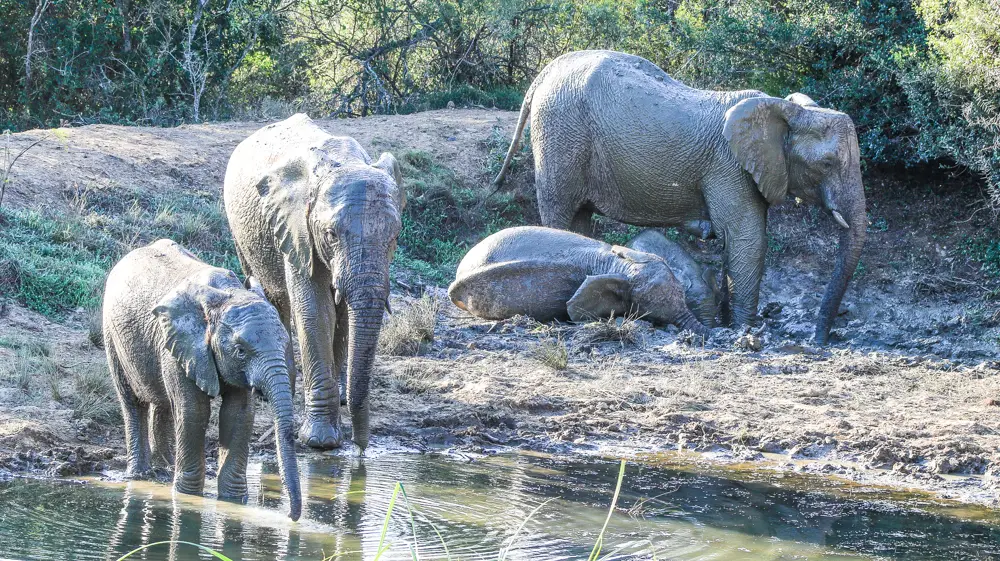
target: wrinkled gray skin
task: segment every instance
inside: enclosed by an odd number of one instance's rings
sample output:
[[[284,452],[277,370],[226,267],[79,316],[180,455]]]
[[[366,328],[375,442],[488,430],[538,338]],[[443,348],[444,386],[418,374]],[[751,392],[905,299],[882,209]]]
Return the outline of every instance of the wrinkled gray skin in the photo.
[[[613,246],[573,232],[542,227],[510,227],[487,237],[468,252],[459,265],[456,278],[449,288],[449,296],[456,306],[485,319],[503,319],[522,314],[543,322],[558,319],[589,321],[637,313],[653,323],[672,324],[707,336],[707,331],[686,307],[682,288],[662,258],[619,246]]]
[[[287,328],[294,320],[304,375],[305,418],[298,437],[309,446],[327,449],[341,446],[339,377],[346,365],[348,402],[352,421],[354,442],[364,450],[369,442],[369,383],[377,341],[389,293],[389,264],[393,255],[405,200],[398,165],[392,155],[385,152],[375,164],[354,138],[330,136],[302,114],[259,130],[237,146],[230,160],[225,178],[224,195],[226,211],[244,273],[259,279],[269,299],[275,304]]]
[[[703,267],[692,258],[678,242],[669,239],[656,230],[647,229],[627,243],[628,248],[641,252],[648,253],[661,257],[666,263],[683,288],[687,306],[701,323],[710,328],[717,327],[717,317],[721,300],[715,277],[716,271],[710,267]]]
[[[271,405],[275,420],[275,441],[281,477],[290,501],[290,518],[297,520],[302,510],[299,477],[294,451],[295,426],[286,355],[289,337],[275,310],[259,289],[246,290],[233,272],[205,264],[175,242],[162,240],[130,252],[112,269],[107,280],[103,308],[103,333],[109,366],[120,401],[125,425],[127,453],[127,477],[144,477],[153,463],[174,466],[174,489],[181,493],[202,494],[205,474],[205,437],[209,422],[211,398],[220,396],[218,496],[243,500],[247,494],[246,469],[254,414],[251,389],[261,394]]]
[[[759,91],[708,91],[691,88],[677,81],[643,58],[610,51],[579,51],[560,56],[544,68],[527,91],[513,143],[495,184],[502,182],[529,116],[538,202],[543,225],[587,233],[593,211],[634,225],[686,227],[708,215],[712,231],[723,240],[727,283],[736,325],[748,323],[756,316],[766,248],[766,220],[768,205],[780,203],[788,193],[811,204],[822,204],[842,228],[838,256],[817,317],[815,340],[824,345],[845,291],[860,258],[867,226],[857,136],[851,119],[844,113],[821,108],[805,95],[793,94],[785,99],[770,97]]]

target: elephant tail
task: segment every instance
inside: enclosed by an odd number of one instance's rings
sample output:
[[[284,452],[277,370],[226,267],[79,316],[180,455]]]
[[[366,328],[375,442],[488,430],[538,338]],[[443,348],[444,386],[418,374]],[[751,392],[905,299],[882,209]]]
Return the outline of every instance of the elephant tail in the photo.
[[[532,97],[535,87],[535,83],[533,83],[526,93],[521,107],[517,125],[513,137],[512,141],[500,170],[492,184],[496,190],[501,186],[509,170],[513,158],[520,148],[520,143],[524,128],[530,114]],[[538,79],[534,80],[537,84]]]

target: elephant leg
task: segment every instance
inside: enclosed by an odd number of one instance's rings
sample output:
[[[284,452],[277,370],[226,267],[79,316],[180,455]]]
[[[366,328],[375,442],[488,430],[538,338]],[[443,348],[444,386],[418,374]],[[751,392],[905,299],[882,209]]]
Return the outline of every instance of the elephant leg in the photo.
[[[574,215],[569,228],[572,231],[588,237],[594,237],[593,214],[592,210],[581,209]]]
[[[536,153],[536,189],[540,218],[544,226],[560,229],[589,229],[593,226],[584,223],[583,219],[593,214],[589,211],[584,214],[581,208],[584,202],[583,195],[577,192],[587,184],[583,175],[583,164],[585,160],[580,153],[560,154],[559,158],[545,157],[550,154],[565,152],[565,146],[541,146]]]
[[[119,360],[110,336],[106,336],[106,350],[110,371],[119,399],[124,422],[127,459],[126,478],[140,478],[150,470],[148,447],[145,443],[148,433],[143,430],[147,422],[142,418],[145,411],[131,387],[128,383],[124,369]]]
[[[286,269],[291,305],[303,368],[305,403],[305,418],[299,432],[299,440],[311,447],[325,449],[337,448],[341,445],[340,408],[340,394],[334,372],[333,343],[336,326],[336,314],[328,272],[314,272],[314,278],[299,279]]]
[[[247,483],[246,474],[250,440],[252,433],[254,417],[254,410],[249,390],[233,388],[222,395],[222,402],[219,413],[219,454],[218,497],[245,500],[247,494]]]
[[[763,276],[766,247],[766,214],[757,217],[752,214],[735,225],[725,228],[726,279],[727,299],[730,303],[733,326],[747,325],[754,321],[757,316],[760,284]]]
[[[336,314],[337,318],[334,339],[333,355],[334,359],[334,372],[340,373],[338,376],[340,388],[340,405],[347,405],[347,383],[346,379],[347,371],[347,364],[349,333],[347,311],[347,303],[343,301],[340,305],[336,306]]]
[[[171,467],[174,462],[173,450],[174,444],[173,440],[174,434],[173,416],[169,403],[158,404],[154,403],[150,405],[149,420],[149,438],[151,442],[151,453],[152,463],[159,467]]]
[[[181,371],[180,367],[165,350],[160,360],[164,381],[170,397],[174,421],[175,445],[174,476],[174,491],[187,494],[201,494],[204,486],[205,468],[205,438],[211,412],[210,403],[212,399]]]

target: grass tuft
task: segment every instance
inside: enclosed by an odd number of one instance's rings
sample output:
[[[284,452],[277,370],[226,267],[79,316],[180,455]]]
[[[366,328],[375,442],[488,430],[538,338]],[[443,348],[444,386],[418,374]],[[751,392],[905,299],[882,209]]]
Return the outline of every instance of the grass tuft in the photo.
[[[536,345],[531,351],[531,356],[544,365],[556,370],[565,370],[568,366],[568,351],[566,345],[559,336],[557,338],[545,340]]]
[[[574,344],[594,344],[606,342],[616,342],[622,345],[639,345],[642,341],[643,325],[639,322],[640,316],[636,315],[629,315],[624,317],[615,318],[613,317],[585,324],[574,334],[573,339]]]
[[[102,423],[111,423],[117,421],[120,417],[120,409],[115,389],[110,375],[103,363],[82,366],[74,372],[74,393],[73,400],[74,418],[89,418]]]
[[[378,353],[382,355],[397,356],[413,356],[419,352],[421,344],[433,342],[438,312],[440,308],[440,301],[426,294],[419,299],[414,301],[406,307],[393,313],[384,324],[379,337],[378,348]]]

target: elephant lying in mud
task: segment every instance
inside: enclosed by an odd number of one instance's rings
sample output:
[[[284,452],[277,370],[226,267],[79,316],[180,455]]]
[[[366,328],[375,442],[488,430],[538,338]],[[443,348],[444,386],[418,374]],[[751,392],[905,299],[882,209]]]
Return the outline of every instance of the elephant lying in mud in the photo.
[[[658,231],[649,229],[642,232],[628,243],[627,247],[634,250],[659,256],[665,261],[683,288],[687,306],[702,324],[710,328],[718,326],[716,319],[719,312],[720,292],[717,286],[715,269],[701,266],[685,251],[679,243],[667,238]]]
[[[286,353],[289,337],[275,309],[258,288],[246,290],[233,272],[205,264],[175,242],[162,240],[130,252],[112,269],[107,280],[103,308],[103,331],[107,357],[125,421],[128,477],[140,477],[150,469],[151,460],[170,464],[175,441],[174,490],[184,493],[201,494],[205,475],[205,439],[211,412],[210,399],[220,395],[218,495],[224,498],[244,498],[247,494],[246,468],[254,415],[251,389],[266,398],[274,412],[276,450],[281,477],[290,501],[290,517],[296,521],[302,512],[299,478],[294,448],[294,417]]]
[[[685,305],[683,289],[662,258],[619,246],[614,246],[568,231],[529,226],[509,228],[487,237],[469,251],[459,265],[456,278],[449,288],[449,296],[456,306],[477,316],[489,319],[502,319],[521,314],[543,321],[568,318],[573,321],[586,321],[635,313],[654,323],[671,324],[706,336],[708,331],[692,314]]]
[[[339,377],[346,364],[347,394],[353,428],[353,441],[363,450],[369,443],[369,382],[381,325],[389,294],[389,265],[395,249],[406,199],[396,158],[385,152],[375,163],[353,138],[330,136],[302,114],[262,128],[239,144],[230,159],[225,177],[224,196],[226,212],[244,274],[257,278],[288,329],[294,319],[305,382],[305,418],[298,437],[311,447],[332,448],[341,446]]]
[[[859,261],[866,237],[867,218],[857,135],[851,119],[844,113],[820,107],[807,96],[795,93],[782,100],[757,91],[708,91],[687,87],[644,58],[612,51],[579,51],[559,56],[542,70],[526,92],[514,138],[495,184],[502,183],[529,117],[539,211],[543,225],[588,233],[591,214],[597,212],[624,223],[656,227],[675,226],[697,230],[696,221],[709,217],[712,231],[723,240],[727,284],[736,325],[745,324],[756,318],[767,244],[766,223],[768,206],[783,201],[788,194],[810,203],[823,205],[840,227],[840,246],[817,318],[814,339],[824,345],[847,287]]]

